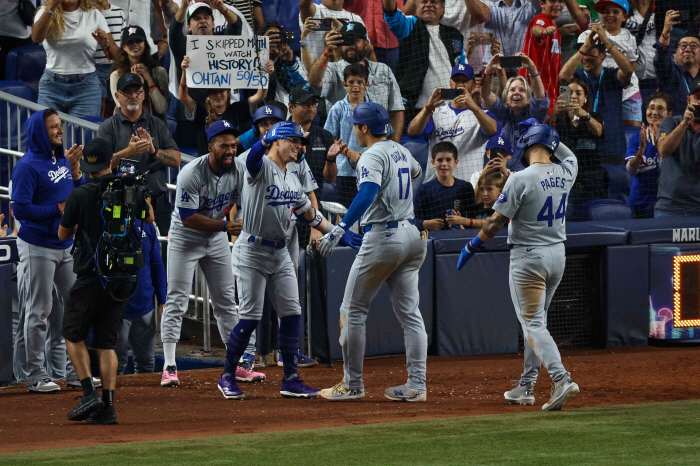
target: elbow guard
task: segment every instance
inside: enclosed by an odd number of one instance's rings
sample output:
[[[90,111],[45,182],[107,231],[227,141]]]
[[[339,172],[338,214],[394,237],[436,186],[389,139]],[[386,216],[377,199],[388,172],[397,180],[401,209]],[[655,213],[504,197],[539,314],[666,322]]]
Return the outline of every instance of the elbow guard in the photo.
[[[324,218],[322,214],[318,210],[311,206],[308,208],[303,210],[303,212],[295,210],[295,214],[300,222],[310,226],[312,228],[317,228],[322,222]],[[313,209],[314,216],[311,221],[306,219],[305,214],[309,209]]]

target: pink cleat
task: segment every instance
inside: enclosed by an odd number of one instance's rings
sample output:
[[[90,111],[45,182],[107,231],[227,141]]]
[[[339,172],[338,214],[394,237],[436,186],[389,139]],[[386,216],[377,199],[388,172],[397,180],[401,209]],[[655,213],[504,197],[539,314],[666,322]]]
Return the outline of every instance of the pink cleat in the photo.
[[[167,366],[162,373],[161,384],[162,387],[175,387],[179,386],[179,382],[177,370],[176,366]]]
[[[253,371],[245,362],[237,366],[235,375],[237,382],[243,382],[252,383],[262,381],[264,381],[266,377],[263,373]]]

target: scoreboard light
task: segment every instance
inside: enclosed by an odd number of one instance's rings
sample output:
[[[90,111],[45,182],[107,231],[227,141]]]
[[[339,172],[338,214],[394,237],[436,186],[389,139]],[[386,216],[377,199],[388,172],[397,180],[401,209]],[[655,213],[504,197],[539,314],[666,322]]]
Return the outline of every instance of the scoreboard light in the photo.
[[[686,255],[684,256],[674,256],[673,261],[673,297],[674,317],[673,326],[677,328],[700,327],[700,255]]]

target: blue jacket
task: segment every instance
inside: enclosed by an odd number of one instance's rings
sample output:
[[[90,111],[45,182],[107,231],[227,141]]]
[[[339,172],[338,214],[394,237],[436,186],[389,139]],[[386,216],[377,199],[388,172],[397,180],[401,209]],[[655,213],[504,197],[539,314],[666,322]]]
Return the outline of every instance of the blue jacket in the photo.
[[[142,247],[145,265],[138,273],[138,286],[135,294],[128,302],[125,311],[125,318],[131,319],[140,317],[147,314],[153,310],[153,296],[155,295],[159,304],[164,304],[167,290],[165,269],[161,256],[161,249],[158,240],[155,228],[152,224],[144,224],[142,232]],[[141,231],[142,222],[136,219],[136,228]]]
[[[58,204],[66,200],[74,187],[82,184],[82,179],[74,182],[72,178],[72,170],[69,162],[64,155],[63,147],[53,150],[50,143],[43,117],[44,111],[37,111],[29,118],[26,124],[28,151],[19,160],[12,173],[12,192],[11,199],[15,218],[22,223],[18,237],[29,244],[54,249],[66,249],[72,246],[73,238],[61,242],[57,235],[61,214]]]

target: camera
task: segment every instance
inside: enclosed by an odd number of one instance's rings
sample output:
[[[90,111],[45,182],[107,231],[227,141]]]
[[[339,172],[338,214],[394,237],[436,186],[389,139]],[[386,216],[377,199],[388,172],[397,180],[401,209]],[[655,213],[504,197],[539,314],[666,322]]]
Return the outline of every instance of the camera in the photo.
[[[695,106],[694,104],[694,122],[696,123],[700,123],[700,104],[696,104]]]
[[[324,18],[320,20],[320,25],[317,27],[312,28],[312,30],[317,31],[330,31],[332,30],[332,26],[333,24],[331,18]]]
[[[461,89],[442,89],[441,92],[440,98],[443,100],[452,100],[461,95],[464,94],[464,89],[459,88]]]
[[[294,32],[290,31],[286,31],[284,32],[280,32],[279,36],[280,38],[280,43],[282,44],[286,44],[288,45],[293,44],[295,39]]]
[[[356,34],[352,32],[342,33],[342,42],[339,46],[354,46],[356,43],[357,39]]]
[[[509,57],[501,57],[499,61],[502,68],[514,69],[522,67],[522,57],[518,56],[513,56]]]

